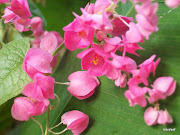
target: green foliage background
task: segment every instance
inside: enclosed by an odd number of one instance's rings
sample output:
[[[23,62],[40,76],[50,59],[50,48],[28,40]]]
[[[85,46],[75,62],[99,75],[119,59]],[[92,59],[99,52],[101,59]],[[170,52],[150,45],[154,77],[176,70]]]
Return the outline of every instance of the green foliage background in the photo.
[[[179,90],[180,78],[180,8],[171,10],[165,6],[162,0],[159,0],[159,8],[158,12],[159,20],[159,31],[151,35],[150,40],[145,42],[142,46],[146,50],[138,52],[141,57],[132,56],[137,62],[139,64],[152,55],[155,54],[162,59],[159,65],[156,73],[156,77],[163,76],[173,76],[176,81],[177,79],[177,88],[175,93],[170,97],[163,101],[160,101],[162,109],[168,108],[167,109],[174,119],[174,123],[169,125],[158,125],[149,127],[145,124],[143,116],[146,108],[142,108],[138,106],[130,107],[127,100],[124,96],[124,92],[126,89],[117,88],[112,80],[110,80],[105,77],[100,77],[101,85],[96,90],[95,94],[91,97],[82,101],[70,96],[66,89],[66,86],[55,85],[55,93],[59,95],[61,100],[60,106],[57,109],[50,112],[50,126],[54,125],[60,121],[60,116],[65,112],[75,109],[85,112],[90,118],[90,124],[87,130],[81,134],[86,135],[118,135],[122,134],[129,135],[156,135],[179,134],[180,130],[180,94]],[[80,14],[80,7],[84,7],[88,1],[83,0],[46,0],[46,5],[44,8],[41,4],[37,4],[46,20],[45,28],[49,31],[57,30],[63,35],[62,28],[72,21],[74,18],[72,11]],[[4,130],[7,125],[16,126],[17,128],[8,134],[17,135],[40,135],[41,133],[40,128],[31,120],[17,126],[17,123],[6,122],[10,119],[10,107],[13,101],[10,101],[0,107],[0,112],[1,116],[7,116],[0,119],[0,129]],[[67,78],[71,72],[81,70],[80,61],[76,56],[79,51],[71,52],[67,51],[61,61],[57,69],[53,75],[57,81],[68,81]],[[135,13],[129,2],[125,5],[119,5],[117,12],[124,14],[122,15],[134,16]],[[36,118],[42,123],[45,129],[46,117],[46,112],[45,114]],[[176,128],[176,132],[164,132],[162,128]],[[152,75],[148,81],[152,82],[156,79]],[[56,130],[60,131],[66,126],[62,126]],[[65,133],[65,135],[71,135],[71,131]],[[51,104],[56,104],[56,101],[52,101]],[[8,117],[5,113],[9,113]]]

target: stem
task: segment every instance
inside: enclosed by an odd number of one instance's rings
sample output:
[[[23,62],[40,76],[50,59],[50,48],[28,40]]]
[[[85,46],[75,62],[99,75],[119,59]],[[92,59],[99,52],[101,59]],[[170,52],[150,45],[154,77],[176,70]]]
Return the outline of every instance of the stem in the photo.
[[[57,133],[50,130],[48,131],[56,135],[58,135],[64,133],[67,129],[66,127],[63,131],[59,132],[57,132]]]
[[[51,53],[54,57],[56,54],[57,53],[64,47],[64,41],[60,44],[62,45],[59,45],[57,49],[53,52]]]
[[[57,107],[53,107],[53,105],[50,109],[50,110],[55,109],[59,106],[60,100],[58,96],[59,95],[54,94],[58,101],[57,105],[55,106]]]
[[[37,123],[40,127],[41,129],[42,135],[44,135],[43,128],[40,122],[35,119],[36,118],[31,117],[31,119]]]
[[[71,83],[67,82],[55,82],[55,84],[65,85],[69,85]]]
[[[49,127],[49,111],[50,109],[48,105],[47,115],[47,119],[46,128],[45,135],[48,135]]]
[[[114,11],[114,12],[123,23],[129,27],[131,26],[123,19],[121,17],[118,13]]]
[[[57,127],[63,123],[61,121],[60,123],[49,129],[50,130],[51,130]]]
[[[9,28],[8,30],[9,25],[7,24],[5,24],[4,34],[2,38],[2,42],[5,42],[6,37],[8,33]]]

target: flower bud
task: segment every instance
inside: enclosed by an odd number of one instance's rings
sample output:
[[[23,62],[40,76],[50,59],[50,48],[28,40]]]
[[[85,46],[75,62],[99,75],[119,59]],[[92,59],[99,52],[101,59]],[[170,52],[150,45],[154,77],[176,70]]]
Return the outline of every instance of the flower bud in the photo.
[[[72,73],[68,78],[69,82],[70,80],[69,87],[67,89],[70,93],[71,95],[76,97],[77,98],[81,100],[82,99],[88,98],[89,97],[94,93],[95,89],[100,83],[98,79],[94,76],[90,75],[85,71],[79,71]]]
[[[89,122],[89,117],[85,114],[77,110],[73,110],[73,111],[66,112],[66,113],[62,115],[61,119],[62,123],[67,125],[67,129],[70,129],[71,130],[73,134],[79,134],[84,131],[87,127]]]

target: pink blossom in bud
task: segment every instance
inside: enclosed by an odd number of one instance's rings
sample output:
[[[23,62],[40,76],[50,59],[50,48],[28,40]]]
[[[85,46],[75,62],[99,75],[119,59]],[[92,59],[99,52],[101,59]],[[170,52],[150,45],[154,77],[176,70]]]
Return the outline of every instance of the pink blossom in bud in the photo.
[[[164,125],[168,123],[168,124],[173,123],[173,119],[172,118],[168,112],[166,108],[165,111],[160,110],[158,119],[157,123],[158,121],[158,124],[163,124]]]
[[[93,42],[94,30],[92,28],[88,28],[83,26],[80,24],[79,24],[77,20],[74,20],[74,21],[62,29],[65,31],[64,41],[65,39],[65,44],[66,48],[70,50],[71,51],[73,51],[77,49],[77,48],[82,49],[87,47]]]
[[[126,35],[126,38],[129,43],[130,43],[144,42],[144,37],[143,37],[135,23],[131,22],[130,21],[129,26],[130,26],[128,31],[127,31],[125,35]]]
[[[179,6],[180,2],[180,0],[165,0],[165,4],[169,7],[171,8],[175,8]]]
[[[4,3],[8,3],[10,1],[8,0],[0,0],[0,4]]]
[[[79,71],[72,73],[68,78],[69,82],[70,81],[69,85],[67,89],[70,93],[71,95],[76,97],[77,98],[81,100],[82,99],[88,98],[88,97],[92,96],[95,91],[95,89],[100,83],[98,79],[96,77],[89,74],[85,71]]]
[[[15,28],[20,32],[27,31],[30,29],[26,28],[30,25],[31,19],[27,18],[28,19],[20,19],[22,18],[19,19],[14,22],[15,26]]]
[[[140,96],[135,96],[132,94],[130,90],[127,90],[125,93],[125,97],[128,99],[130,106],[135,106],[137,104],[142,107],[145,107],[147,104],[146,97],[145,99],[144,94],[138,95]]]
[[[11,3],[11,10],[17,15],[23,19],[26,19],[32,16],[30,12],[29,7],[27,0],[12,0]]]
[[[41,18],[39,17],[33,17],[31,20],[31,30],[34,31],[42,31],[43,30],[42,26],[43,28],[43,22]]]
[[[61,119],[62,123],[67,125],[67,129],[71,130],[71,132],[75,135],[75,134],[77,135],[83,132],[87,127],[89,123],[89,117],[85,114],[77,110],[72,110],[74,111],[70,111],[65,113],[61,116]]]
[[[43,33],[43,22],[41,18],[39,17],[33,17],[31,20],[31,25],[30,23],[31,27],[32,32],[33,30],[33,36],[34,34],[35,38],[40,37]]]
[[[108,64],[107,61],[110,56],[108,53],[104,52],[101,48],[96,45],[93,46],[95,47],[88,49],[87,49],[77,55],[78,58],[82,59],[81,61],[81,65],[82,69],[87,70],[89,74],[96,76],[101,76],[105,74],[106,72],[106,68],[105,68],[107,65]]]
[[[14,103],[11,109],[11,113],[13,118],[20,121],[28,121],[30,116],[32,115],[29,114],[29,110],[30,110],[34,107],[35,103],[31,100],[25,97],[19,97],[15,99],[14,102]]]
[[[168,96],[172,95],[174,92],[176,88],[176,81],[173,81],[175,80],[171,77],[160,77],[158,78],[157,78],[154,82],[152,86],[152,88],[157,90],[162,93],[164,94],[162,95]]]
[[[126,39],[124,35],[122,36],[123,40],[124,47],[123,52],[123,56],[127,55],[126,54],[126,52],[139,56],[136,52],[138,50],[142,50],[144,49],[137,44],[135,43],[129,43]]]
[[[51,62],[53,58],[53,56],[49,53],[41,49],[37,48],[30,48],[26,54],[23,64],[23,70],[28,74],[31,79],[33,79],[35,74],[38,73],[52,73],[52,71],[50,65]]]
[[[147,108],[144,114],[144,119],[147,125],[149,126],[157,124],[158,116],[159,118],[159,113],[156,106],[155,108],[152,107],[148,107],[150,108]]]
[[[40,48],[50,53],[52,53],[57,47],[58,46],[58,42],[56,37],[53,33],[49,33],[41,40],[40,44]]]
[[[116,17],[115,15],[115,19],[112,21],[113,27],[113,31],[112,29],[111,35],[116,36],[120,36],[125,35],[125,34],[129,29],[129,27],[123,22],[117,17],[119,16]],[[129,17],[120,16],[123,20],[129,24],[132,20],[133,22],[133,18]]]
[[[4,23],[13,22],[19,18],[15,13],[14,15],[14,11],[13,13],[9,8],[8,6],[6,9],[5,7],[4,15],[2,16],[5,20]]]
[[[125,87],[127,82],[126,78],[126,74],[122,74],[120,71],[119,75],[115,80],[115,84],[117,87],[124,88]]]
[[[125,57],[119,56],[115,54],[111,53],[111,54],[113,58],[112,62],[111,63],[115,68],[126,71],[126,72],[130,72],[132,70],[137,69],[137,65],[135,61],[129,57]]]
[[[29,83],[25,86],[23,90],[23,94],[37,101],[42,101],[44,99],[49,99],[47,98],[54,99],[55,99],[54,92],[54,85],[55,79],[49,76],[46,76],[40,73],[36,73],[33,79],[34,81]]]

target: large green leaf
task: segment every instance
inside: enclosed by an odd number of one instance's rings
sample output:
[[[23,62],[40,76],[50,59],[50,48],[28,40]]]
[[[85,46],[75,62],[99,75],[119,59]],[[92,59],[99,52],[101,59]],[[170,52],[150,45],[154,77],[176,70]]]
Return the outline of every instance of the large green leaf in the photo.
[[[25,72],[22,71],[22,65],[24,58],[25,55],[27,51],[30,47],[29,42],[27,39],[21,39],[19,40],[15,40],[5,45],[0,52],[0,83],[0,105],[2,104],[13,97],[14,97],[21,93],[23,88],[30,80],[30,79]]]
[[[139,135],[170,134],[179,134],[180,118],[179,116],[180,112],[180,94],[179,90],[180,76],[180,55],[179,51],[180,47],[180,8],[171,10],[164,5],[164,3],[159,3],[159,9],[158,13],[159,19],[159,31],[150,36],[150,40],[146,41],[144,45],[141,46],[146,49],[143,51],[139,51],[140,57],[132,56],[137,62],[139,64],[152,55],[157,53],[157,57],[161,57],[162,59],[159,65],[156,73],[156,77],[163,76],[173,76],[177,82],[177,87],[176,91],[173,96],[166,98],[168,100],[160,101],[162,110],[163,109],[167,108],[169,112],[174,119],[174,123],[169,125],[147,126],[144,121],[143,115],[146,108],[142,108],[138,106],[133,107],[129,107],[128,101],[124,96],[124,91],[127,89],[121,89],[116,87],[113,82],[105,77],[100,77],[101,84],[93,96],[88,99],[81,101],[75,98],[70,96],[66,89],[66,86],[59,86],[55,85],[55,93],[59,95],[61,100],[60,106],[55,110],[51,111],[50,116],[50,127],[54,126],[60,119],[60,115],[65,112],[71,110],[76,109],[82,111],[87,114],[90,118],[90,123],[88,129],[82,134],[91,135],[118,135],[123,134],[128,135],[135,134]],[[69,74],[75,71],[80,70],[80,60],[76,58],[77,51],[75,52],[67,52],[61,62],[56,72],[53,76],[56,80],[61,82],[66,81]],[[39,135],[41,132],[39,127],[34,122],[30,120],[23,125],[22,130],[22,135]],[[46,118],[46,114],[36,117],[42,124],[45,129]],[[164,132],[162,128],[176,128],[176,132]],[[127,15],[134,15],[134,9]],[[56,129],[60,131],[65,127],[61,127]],[[71,135],[70,130],[64,134]],[[56,101],[52,101],[52,104],[56,104]],[[156,79],[151,77],[152,81]],[[117,8],[121,8],[120,6]]]

